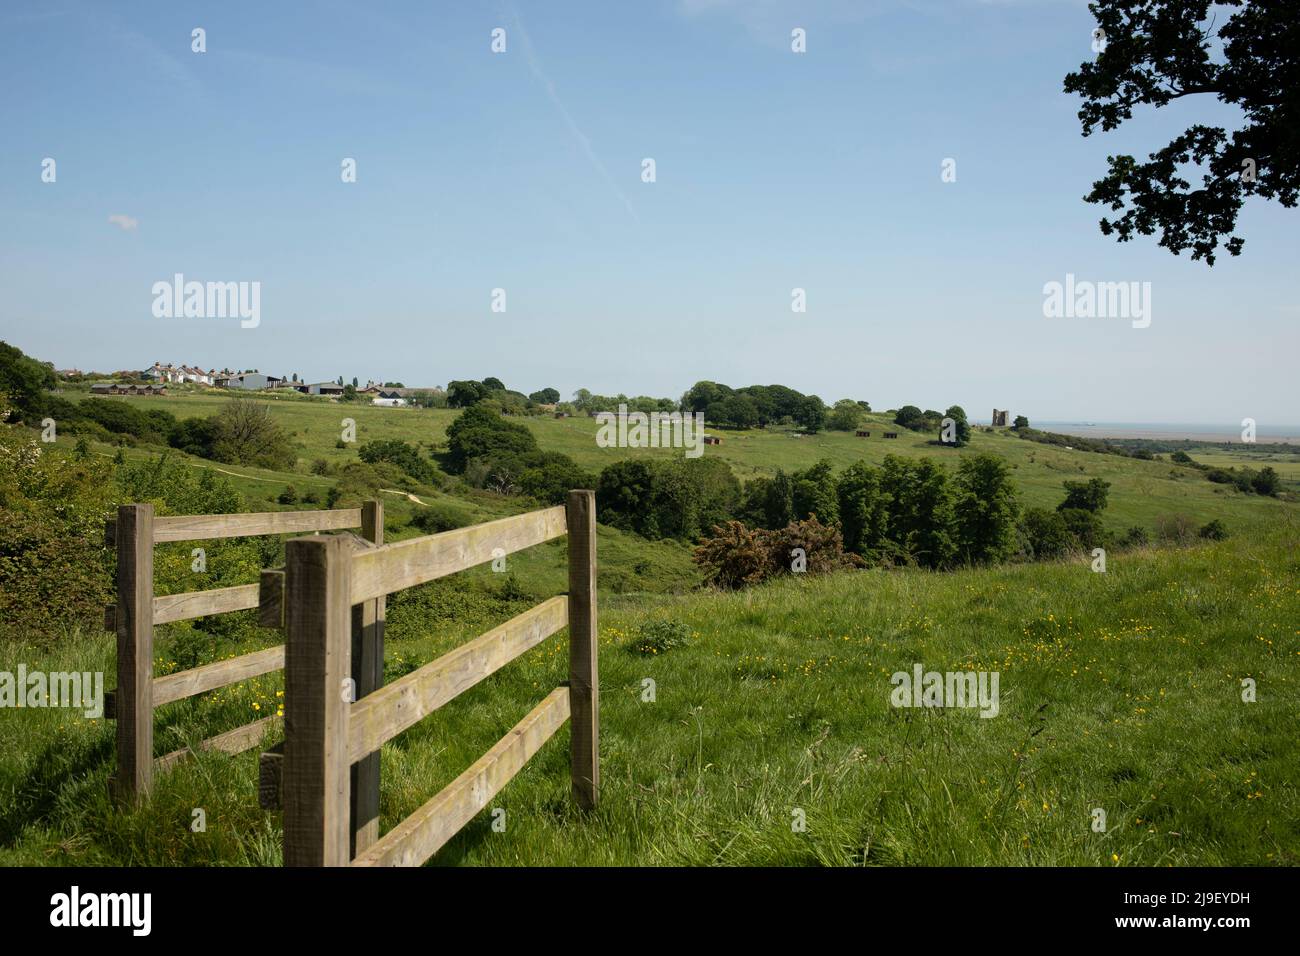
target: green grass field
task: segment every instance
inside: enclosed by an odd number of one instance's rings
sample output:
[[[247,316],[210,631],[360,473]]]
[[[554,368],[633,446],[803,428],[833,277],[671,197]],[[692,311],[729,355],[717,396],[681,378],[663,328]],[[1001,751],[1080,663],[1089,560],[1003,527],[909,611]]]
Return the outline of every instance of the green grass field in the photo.
[[[1107,528],[1118,533],[1138,524],[1150,530],[1158,516],[1180,513],[1190,515],[1200,524],[1219,517],[1232,530],[1250,531],[1271,525],[1291,509],[1288,504],[1207,481],[1201,472],[1164,461],[1149,461],[1073,450],[1021,440],[1005,428],[989,433],[975,428],[969,445],[957,450],[940,447],[928,436],[897,428],[883,415],[867,415],[861,427],[873,434],[868,439],[837,431],[793,438],[793,429],[708,430],[724,439],[720,446],[709,446],[704,453],[725,460],[742,481],[763,475],[806,468],[825,457],[839,470],[860,459],[877,465],[888,454],[937,458],[954,465],[961,456],[991,451],[1009,460],[1024,505],[1052,508],[1063,498],[1063,481],[1098,476],[1112,483],[1109,506],[1102,516]],[[254,500],[272,499],[283,485],[292,483],[301,491],[313,486],[323,491],[332,480],[308,474],[309,464],[318,457],[337,464],[356,460],[356,445],[337,449],[344,417],[355,419],[357,444],[376,439],[398,439],[431,447],[441,444],[457,410],[392,408],[297,398],[268,401],[274,414],[298,446],[299,466],[294,474],[218,465],[235,479],[238,488]],[[596,444],[597,421],[586,417],[538,417],[517,418],[534,432],[542,449],[566,453],[586,469],[597,471],[621,457],[680,455],[681,450],[602,448]],[[1291,490],[1300,490],[1300,457],[1254,455],[1244,448],[1240,451],[1192,456],[1210,465],[1259,467],[1272,463]],[[230,398],[212,391],[157,398],[116,399],[164,408],[181,418],[215,414]],[[881,438],[885,430],[901,432],[898,440]],[[195,465],[212,466],[194,458]]]
[[[1085,561],[947,573],[870,571],[776,582],[749,592],[605,599],[600,621],[603,805],[590,817],[573,810],[568,795],[567,730],[562,730],[490,805],[507,811],[503,833],[482,813],[437,856],[437,864],[1285,865],[1300,863],[1300,743],[1294,731],[1300,692],[1300,568],[1291,518],[1263,535],[1180,550],[1135,552],[1113,558],[1105,574],[1093,574]],[[160,777],[153,801],[135,812],[113,810],[103,788],[112,766],[112,727],[59,710],[10,711],[0,731],[0,864],[277,864],[281,839],[278,815],[256,807],[256,751],[233,757],[206,754]],[[383,750],[382,828],[387,829],[450,781],[564,677],[567,651],[562,632],[389,744]],[[159,753],[274,711],[280,683],[274,676],[164,707],[157,716]],[[972,711],[891,708],[889,676],[918,662],[933,670],[998,670],[1001,713],[985,720]],[[112,639],[106,635],[75,639],[54,650],[0,644],[0,668],[113,669]],[[432,659],[476,632],[451,622],[387,647],[390,665],[408,667]],[[690,644],[649,658],[628,650],[641,624],[666,618],[690,627]],[[164,666],[178,630],[168,625],[159,644]],[[1258,702],[1243,703],[1241,680],[1257,681]],[[193,809],[206,811],[206,832],[190,832]],[[1098,808],[1106,813],[1105,833],[1091,828]],[[655,681],[655,701],[643,700],[646,678]],[[803,833],[791,827],[798,810],[807,822]]]
[[[716,453],[743,479],[830,459],[839,467],[891,453],[947,459],[987,450],[1009,459],[1024,504],[1053,507],[1066,479],[1100,476],[1112,483],[1105,523],[1116,532],[1175,512],[1227,524],[1230,540],[1188,548],[1111,554],[1106,574],[1094,574],[1086,559],[945,573],[875,570],[780,581],[735,595],[700,591],[687,546],[599,528],[603,806],[586,817],[569,800],[567,730],[562,730],[490,805],[507,811],[503,833],[482,813],[435,858],[434,864],[1293,865],[1300,861],[1300,746],[1294,727],[1300,700],[1300,519],[1295,504],[1238,493],[1184,467],[1029,443],[1006,432],[975,432],[969,448],[952,452],[908,431],[886,442],[884,418],[872,415],[869,440],[835,432],[801,439],[777,429],[725,432]],[[61,710],[9,710],[0,725],[0,864],[271,865],[280,863],[280,817],[256,807],[256,749],[236,757],[203,755],[159,777],[152,801],[134,812],[112,808],[103,786],[114,765],[112,724]],[[469,765],[565,677],[567,643],[562,632],[386,746],[383,753],[382,830],[406,816]],[[484,566],[451,578],[424,605],[390,597],[387,661],[391,680],[565,587],[564,545],[555,542],[509,557],[510,587]],[[456,413],[284,399],[271,407],[299,447],[293,473],[186,461],[227,473],[253,510],[272,510],[284,485],[324,492],[334,480],[308,473],[311,460],[355,461],[355,446],[335,448],[343,417],[356,419],[359,442],[389,437],[436,447]],[[275,674],[164,707],[155,716],[159,755],[277,711],[282,680]],[[891,673],[924,669],[998,671],[1001,713],[987,720],[970,711],[890,707]],[[0,641],[0,670],[102,670],[113,683],[113,637],[92,633],[49,646]],[[594,419],[530,418],[540,443],[597,470],[620,455],[681,452],[598,448]],[[190,623],[159,627],[156,674],[181,669],[203,637]],[[631,650],[640,628],[658,620],[688,627],[690,644],[648,657]],[[527,509],[526,503],[467,490],[448,496],[479,521]],[[245,615],[215,656],[228,657],[280,642]],[[214,414],[227,397],[182,392],[156,403],[181,417]],[[418,533],[405,524],[421,504],[385,493],[389,540]],[[1258,701],[1242,701],[1242,679],[1256,681]],[[206,813],[206,832],[189,829],[195,808]],[[1092,830],[1095,809],[1106,814],[1105,832]]]

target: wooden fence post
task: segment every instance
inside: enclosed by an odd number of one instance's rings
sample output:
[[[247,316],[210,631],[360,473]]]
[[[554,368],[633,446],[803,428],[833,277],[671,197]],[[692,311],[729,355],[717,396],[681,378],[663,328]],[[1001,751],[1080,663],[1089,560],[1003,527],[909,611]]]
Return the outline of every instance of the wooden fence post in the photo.
[[[286,546],[285,610],[286,620],[285,705],[285,741],[283,771],[284,866],[346,866],[350,861],[350,766],[348,758],[348,686],[351,675],[351,549],[348,540],[337,535],[290,539]]]
[[[363,602],[352,609],[352,672],[358,701],[383,686],[384,656],[384,626],[386,595]],[[375,751],[357,761],[351,768],[351,856],[355,857],[377,841],[379,834],[380,753]],[[362,536],[377,546],[383,545],[384,510],[382,501],[367,501],[362,506]]]
[[[152,504],[126,504],[119,506],[115,532],[117,559],[116,583],[117,587],[116,625],[117,649],[116,733],[117,756],[116,795],[125,801],[138,801],[151,791],[153,774],[153,586],[154,508]]]
[[[569,602],[569,690],[571,721],[571,778],[573,795],[580,808],[591,809],[597,805],[599,792],[599,695],[596,584],[596,511],[594,490],[574,490],[569,493],[566,508],[568,540]]]

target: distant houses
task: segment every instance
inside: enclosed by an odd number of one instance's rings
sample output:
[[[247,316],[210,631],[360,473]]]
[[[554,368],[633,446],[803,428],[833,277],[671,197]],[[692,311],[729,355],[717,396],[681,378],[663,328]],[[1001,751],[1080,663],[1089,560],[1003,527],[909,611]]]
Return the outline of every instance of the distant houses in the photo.
[[[286,388],[291,388],[302,394],[336,399],[342,397],[352,388],[335,381],[311,383],[260,372],[256,370],[244,371],[205,369],[194,365],[155,362],[144,370],[126,370],[109,373],[115,381],[94,382],[90,392],[95,395],[164,395],[168,385],[192,384],[228,390],[257,392]],[[356,397],[377,406],[390,407],[404,407],[418,404],[426,398],[446,394],[441,387],[414,388],[387,386],[371,380],[363,387],[355,387]],[[86,374],[77,369],[64,369],[57,374],[70,378]],[[130,385],[121,383],[142,380],[144,385]]]
[[[185,366],[163,365],[159,363],[155,364],[141,372],[139,376],[152,383],[190,383],[210,385],[214,384],[217,373],[213,370],[204,370],[196,366]]]

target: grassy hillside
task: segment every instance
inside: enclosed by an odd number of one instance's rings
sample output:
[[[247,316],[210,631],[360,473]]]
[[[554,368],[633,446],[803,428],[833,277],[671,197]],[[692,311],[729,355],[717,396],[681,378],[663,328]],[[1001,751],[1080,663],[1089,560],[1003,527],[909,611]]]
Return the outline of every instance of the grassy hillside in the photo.
[[[866,571],[815,579],[790,578],[749,592],[606,599],[601,620],[603,805],[589,818],[572,811],[568,796],[567,731],[561,731],[492,804],[508,813],[502,834],[483,813],[434,860],[441,864],[888,864],[1275,865],[1300,863],[1300,746],[1294,726],[1300,695],[1300,562],[1295,519],[1287,515],[1266,532],[1184,550],[1134,552],[1112,558],[1106,574],[1093,574],[1084,561],[947,573]],[[204,756],[160,778],[153,803],[136,813],[111,810],[102,785],[112,766],[112,727],[61,710],[10,710],[0,725],[0,864],[277,864],[279,819],[256,808],[256,755]],[[383,748],[382,827],[389,828],[462,770],[565,676],[566,645],[563,632]],[[916,663],[935,670],[984,669],[1000,671],[1001,714],[985,720],[972,711],[891,708],[889,676]],[[274,711],[278,675],[168,706],[158,713],[160,752]],[[107,635],[73,639],[55,649],[0,644],[0,668],[113,669],[112,639]],[[434,658],[483,626],[476,620],[435,622],[422,635],[388,644],[390,667],[404,669]],[[689,645],[647,657],[629,649],[642,625],[659,620],[678,622],[692,633]],[[159,646],[166,667],[186,630],[168,625]],[[206,810],[207,832],[189,831],[193,807]],[[1257,681],[1258,702],[1243,703],[1240,681]],[[1090,828],[1097,808],[1107,813],[1106,833]],[[791,829],[796,809],[806,816],[806,833]],[[655,682],[655,702],[642,700],[647,677]]]
[[[873,435],[864,439],[840,431],[795,438],[793,429],[709,430],[723,438],[723,445],[709,447],[704,453],[725,460],[742,481],[762,475],[805,468],[826,457],[839,469],[861,459],[877,465],[888,454],[936,458],[952,465],[962,456],[988,451],[1008,459],[1025,505],[1053,508],[1063,498],[1062,481],[1096,476],[1111,482],[1109,505],[1102,517],[1108,528],[1119,533],[1136,524],[1150,529],[1159,515],[1190,514],[1199,524],[1218,517],[1233,531],[1248,531],[1268,526],[1292,510],[1291,505],[1208,482],[1201,472],[1164,461],[1149,461],[1027,442],[1004,428],[991,433],[975,428],[970,445],[956,451],[933,444],[933,436],[898,429],[883,415],[868,415],[862,426]],[[308,474],[308,465],[318,457],[336,463],[356,460],[356,445],[336,448],[345,416],[356,421],[358,444],[377,439],[396,439],[433,446],[441,443],[458,410],[395,409],[297,398],[269,400],[274,414],[298,445],[299,469],[294,475],[243,468],[224,469],[240,477],[239,489],[261,501],[290,481],[300,490],[329,487],[331,480]],[[681,450],[602,448],[596,444],[597,422],[591,418],[529,417],[518,419],[534,432],[542,449],[565,453],[593,472],[622,457],[681,455]],[[1260,467],[1272,463],[1293,490],[1300,490],[1300,464],[1283,460],[1288,456],[1256,455],[1244,446],[1235,451],[1192,455],[1208,464]],[[221,393],[181,393],[165,398],[112,399],[162,407],[181,418],[214,414],[230,399]],[[901,432],[898,439],[886,440],[881,435],[886,430]]]

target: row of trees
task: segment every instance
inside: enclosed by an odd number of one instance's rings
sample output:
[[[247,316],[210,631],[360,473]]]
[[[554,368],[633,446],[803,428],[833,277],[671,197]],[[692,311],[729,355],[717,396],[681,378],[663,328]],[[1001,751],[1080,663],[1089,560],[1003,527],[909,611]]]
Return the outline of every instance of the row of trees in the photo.
[[[841,529],[845,548],[871,562],[912,562],[936,569],[962,563],[988,563],[1007,559],[1016,549],[1017,494],[1006,462],[996,455],[984,454],[964,457],[952,477],[938,461],[888,455],[879,468],[860,461],[836,475],[830,462],[822,461],[805,470],[756,479],[745,486],[737,517],[749,524],[773,530],[812,517]]]

